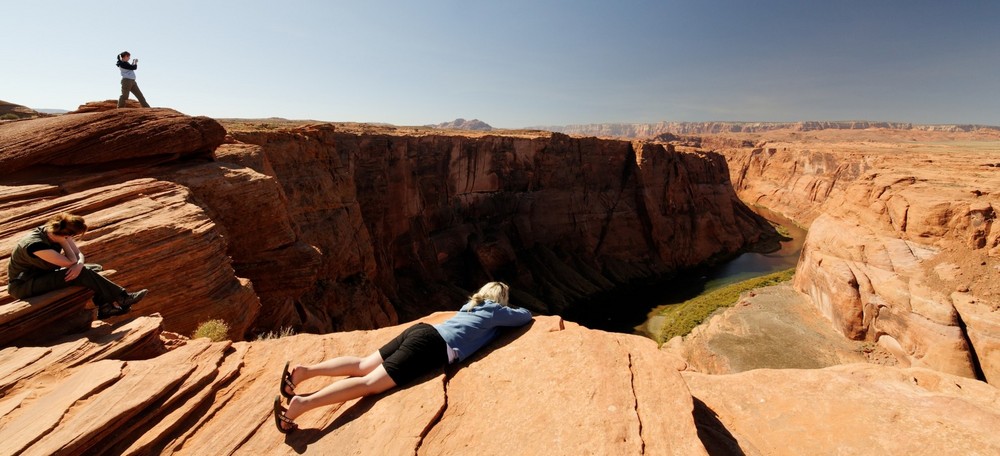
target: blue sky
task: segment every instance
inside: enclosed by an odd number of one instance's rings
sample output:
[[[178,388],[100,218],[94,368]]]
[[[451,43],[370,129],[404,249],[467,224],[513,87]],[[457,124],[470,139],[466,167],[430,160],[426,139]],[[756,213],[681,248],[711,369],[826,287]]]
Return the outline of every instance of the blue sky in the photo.
[[[150,103],[190,114],[218,117],[274,117],[419,125],[474,117],[498,127],[617,122],[704,121],[886,120],[922,123],[972,123],[1000,125],[1000,1],[805,0],[523,1],[198,1],[3,1],[4,42],[0,49],[0,99],[32,107],[72,109],[87,101],[117,98],[120,78],[113,57],[126,48],[139,60],[138,82]]]

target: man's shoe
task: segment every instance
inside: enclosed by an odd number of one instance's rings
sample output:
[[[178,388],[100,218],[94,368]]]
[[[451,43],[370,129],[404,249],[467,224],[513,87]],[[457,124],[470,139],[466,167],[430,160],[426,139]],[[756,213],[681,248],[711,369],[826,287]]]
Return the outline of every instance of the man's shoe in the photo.
[[[104,320],[116,316],[122,315],[130,311],[126,308],[119,307],[114,304],[102,304],[98,309],[98,320]]]
[[[127,311],[135,304],[142,300],[147,293],[148,293],[148,289],[143,289],[133,293],[126,293],[121,303],[122,308],[126,309]]]

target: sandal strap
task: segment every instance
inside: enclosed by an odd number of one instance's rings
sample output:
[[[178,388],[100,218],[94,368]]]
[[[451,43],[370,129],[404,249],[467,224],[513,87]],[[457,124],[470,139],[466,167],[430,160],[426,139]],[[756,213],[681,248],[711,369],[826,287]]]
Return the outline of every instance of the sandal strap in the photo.
[[[296,425],[296,423],[285,415],[285,411],[283,411],[277,415],[279,419],[283,422],[287,424]]]

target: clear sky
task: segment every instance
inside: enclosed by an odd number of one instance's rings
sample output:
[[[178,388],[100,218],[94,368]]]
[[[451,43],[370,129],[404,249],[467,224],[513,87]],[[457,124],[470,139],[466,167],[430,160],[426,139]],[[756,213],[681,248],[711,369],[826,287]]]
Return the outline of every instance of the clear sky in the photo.
[[[3,37],[0,46],[0,99],[34,108],[73,108],[87,101],[118,98],[120,77],[113,58],[124,49],[140,60],[137,82],[152,105],[171,107],[187,114],[220,117],[274,117],[419,125],[475,117],[497,127],[619,122],[704,121],[886,120],[920,123],[972,123],[1000,125],[1000,0],[791,0],[533,1],[511,0],[197,1],[1,0],[0,9]]]

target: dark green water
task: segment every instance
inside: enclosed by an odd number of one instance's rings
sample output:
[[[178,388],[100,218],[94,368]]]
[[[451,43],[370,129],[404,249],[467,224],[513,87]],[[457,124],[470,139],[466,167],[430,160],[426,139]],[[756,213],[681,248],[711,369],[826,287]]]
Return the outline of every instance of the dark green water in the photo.
[[[762,208],[755,208],[758,213],[779,227],[781,232],[792,239],[781,243],[781,248],[774,252],[764,254],[758,253],[745,253],[730,261],[708,269],[694,277],[689,275],[680,281],[674,280],[664,292],[651,306],[644,322],[633,327],[634,333],[647,336],[660,332],[657,317],[663,307],[677,305],[687,300],[724,286],[795,267],[798,261],[807,232],[779,214]]]
[[[784,217],[761,208],[755,208],[758,213],[776,225],[781,227],[780,231],[792,239],[782,243],[779,250],[767,254],[745,253],[730,261],[713,267],[681,272],[672,280],[623,294],[619,291],[615,296],[615,303],[599,298],[592,303],[579,306],[563,316],[568,320],[576,322],[589,328],[648,336],[656,330],[656,317],[663,306],[674,305],[720,287],[752,278],[795,267],[804,241],[806,232]]]

